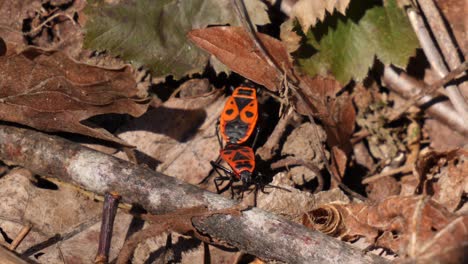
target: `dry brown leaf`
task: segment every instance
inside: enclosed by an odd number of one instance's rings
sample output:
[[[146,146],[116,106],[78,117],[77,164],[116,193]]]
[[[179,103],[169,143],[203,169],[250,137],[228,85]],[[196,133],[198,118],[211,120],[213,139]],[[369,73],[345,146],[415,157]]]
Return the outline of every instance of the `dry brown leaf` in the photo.
[[[338,146],[347,155],[352,152],[352,147],[350,141],[350,139],[354,130],[355,126],[356,113],[350,96],[346,92],[334,100],[330,100],[328,103],[328,116],[320,120],[325,124],[324,128],[327,133],[327,142],[329,146]]]
[[[141,116],[146,110],[148,105],[141,99],[136,97],[138,90],[130,68],[126,67],[119,69],[106,69],[78,63],[74,61],[59,51],[51,51],[30,47],[17,54],[7,52],[7,55],[0,57],[0,76],[7,76],[0,80],[0,120],[20,123],[43,131],[62,131],[76,133],[124,144],[126,143],[105,130],[84,125],[80,123],[93,116],[110,113],[127,114],[134,116]]]
[[[415,169],[421,180],[424,184],[424,191],[429,194],[433,195],[433,200],[445,206],[448,210],[452,212],[458,209],[463,198],[464,193],[468,193],[468,151],[461,149],[444,152],[429,152],[419,159],[416,165]]]
[[[327,136],[327,144],[332,150],[332,164],[333,172],[338,178],[343,178],[347,162],[347,156],[351,153],[352,149],[350,139],[354,130],[356,115],[351,97],[346,92],[337,97],[336,95],[343,87],[333,78],[317,76],[313,78],[304,75],[301,80],[306,85],[299,85],[302,87],[306,87],[309,89],[303,89],[309,103],[315,108],[314,110],[323,123]],[[304,114],[308,112],[305,105],[299,102],[295,102],[296,109],[299,113]]]
[[[437,183],[434,184],[434,195],[433,199],[446,207],[450,211],[454,211],[458,209],[461,204],[459,203],[463,201],[463,196],[468,193],[468,155],[464,156],[455,161],[454,160],[450,161],[447,170],[447,172],[441,175]]]
[[[282,76],[277,73],[276,68],[269,65],[266,58],[257,48],[247,32],[241,27],[233,27],[222,26],[218,27],[212,27],[204,29],[195,29],[188,33],[188,38],[198,46],[213,55],[233,71],[251,80],[264,86],[272,91],[276,91],[280,88]],[[267,51],[275,62],[281,68],[290,76],[292,73],[292,65],[289,54],[284,46],[280,41],[265,34],[257,33],[258,38],[261,40]]]
[[[101,222],[102,204],[94,201],[73,186],[64,184],[55,185],[51,183],[45,184],[43,179],[39,184],[42,188],[37,187],[30,181],[34,178],[30,172],[24,169],[15,169],[0,179],[0,228],[7,237],[14,237],[25,224],[32,224],[32,229],[16,249],[16,253],[25,254],[36,263],[92,263],[98,248],[99,232]],[[116,217],[110,254],[112,259],[116,256],[124,241],[132,216],[119,212]],[[39,244],[43,246],[31,251],[32,247]],[[54,239],[60,238],[60,243],[53,243]],[[0,241],[3,242],[4,236],[0,236]],[[49,189],[43,188],[47,185]],[[56,236],[61,234],[61,238]]]
[[[418,178],[414,175],[408,175],[401,177],[400,181],[401,187],[400,196],[408,196],[413,195],[417,193],[416,191],[418,187],[419,183],[419,182]]]
[[[301,43],[300,43],[302,38],[294,31],[293,32],[294,23],[294,19],[290,19],[280,25],[280,37],[286,47],[286,48],[289,53],[293,53],[295,51],[300,47]]]
[[[385,199],[391,196],[399,195],[401,188],[401,184],[395,178],[391,177],[384,177],[377,180],[368,183],[366,187],[367,198],[368,197],[370,201],[380,201]]]
[[[292,7],[292,16],[297,18],[302,27],[303,32],[307,32],[310,27],[315,25],[319,21],[323,21],[325,17],[326,11],[332,15],[335,9],[339,12],[344,15],[350,1],[351,0],[325,0],[327,1],[319,0],[300,0]]]
[[[215,160],[219,152],[219,146],[215,132],[215,124],[224,105],[225,100],[218,91],[194,98],[171,98],[160,107],[150,110],[141,117],[131,121],[119,130],[119,137],[137,147],[141,155],[137,155],[139,162],[144,163],[168,175],[176,177],[193,184],[199,183],[212,169],[209,160]]]
[[[451,263],[456,261],[459,257],[463,257],[463,250],[468,242],[468,217],[459,217],[449,212],[426,196],[410,196],[406,197],[396,196],[386,199],[374,205],[358,204],[349,204],[345,205],[329,204],[316,209],[303,216],[303,223],[311,228],[325,231],[329,234],[339,237],[345,240],[353,240],[359,237],[366,237],[369,242],[374,242],[378,246],[390,249],[404,257],[409,257],[417,259],[428,259],[428,253],[433,261],[442,259],[447,260],[446,248],[454,255],[448,257]]]
[[[212,88],[209,80],[204,78],[205,79],[191,79],[187,81],[182,84],[176,89],[180,91],[179,97],[181,98],[185,98],[196,97],[205,95],[210,92]]]
[[[86,0],[74,0],[67,3],[57,3],[59,11],[63,9],[64,15],[58,17],[52,21],[50,29],[46,27],[42,30],[49,30],[53,37],[52,42],[49,35],[49,43],[45,46],[40,46],[52,49],[61,50],[73,58],[88,59],[90,56],[85,56],[89,51],[82,49],[84,34],[82,28],[79,26],[85,24],[86,17],[84,14],[83,9],[87,4]],[[76,22],[69,18],[78,17]],[[80,61],[86,61],[85,59]]]
[[[317,115],[324,124],[328,136],[327,141],[330,146],[339,146],[348,154],[351,150],[351,146],[349,142],[349,138],[354,130],[355,116],[356,114],[350,97],[345,93],[344,93],[338,97],[336,95],[342,88],[338,81],[330,77],[325,77],[317,76],[313,78],[304,75],[301,80],[305,85],[300,86],[309,88],[302,90],[308,98],[304,98],[315,108]],[[295,102],[296,109],[301,114],[307,114],[306,106],[299,102]]]
[[[304,123],[293,130],[286,140],[281,151],[281,156],[290,156],[308,162],[317,167],[317,169],[322,169],[324,165],[320,155],[314,148],[314,143],[311,138],[314,136],[314,129],[316,129],[320,137],[319,141],[324,143],[326,136],[322,128],[309,123]],[[317,173],[303,166],[289,168],[290,175],[295,184],[302,185],[315,178]]]
[[[206,257],[204,244],[199,240],[195,238],[190,238],[184,235],[179,235],[176,233],[172,233],[171,236],[172,243],[171,248],[167,249],[167,236],[161,236],[155,237],[142,241],[141,242],[135,252],[131,263],[134,264],[159,263],[167,263],[167,256],[175,255],[178,259],[178,263],[184,264],[203,263]],[[218,246],[207,245],[209,249],[211,263],[234,263],[238,256],[237,257],[238,252],[226,251]]]
[[[0,0],[0,36],[8,42],[14,43],[22,46],[27,44],[22,32],[23,26],[23,20],[29,18],[32,14],[39,13],[41,8],[41,0],[26,0],[20,1]]]
[[[468,246],[468,232],[466,231],[468,227],[468,216],[464,215],[457,218],[440,230],[437,233],[433,238],[427,241],[418,249],[417,258],[422,263],[426,263],[433,262],[435,258],[441,263],[465,263],[466,259],[466,254]]]
[[[369,152],[366,145],[362,141],[353,145],[353,149],[354,159],[356,163],[364,167],[368,170],[371,171],[375,165],[374,161]]]
[[[468,138],[462,135],[456,131],[450,128],[438,121],[434,119],[426,119],[424,123],[423,130],[427,133],[430,140],[430,145],[434,150],[439,151],[445,151],[450,150],[456,148],[461,148],[468,145]]]
[[[346,153],[338,147],[333,145],[331,153],[332,159],[332,165],[334,166],[331,166],[332,173],[340,178],[344,178],[345,172],[347,165],[347,161],[348,161]]]
[[[349,198],[338,188],[320,192],[313,194],[308,191],[301,191],[292,187],[295,184],[289,179],[290,173],[280,172],[274,176],[271,185],[277,186],[287,189],[270,188],[266,187],[266,193],[258,192],[257,197],[257,207],[272,213],[279,215],[296,222],[301,222],[302,215],[306,212],[329,203],[337,203],[344,204],[349,203]]]

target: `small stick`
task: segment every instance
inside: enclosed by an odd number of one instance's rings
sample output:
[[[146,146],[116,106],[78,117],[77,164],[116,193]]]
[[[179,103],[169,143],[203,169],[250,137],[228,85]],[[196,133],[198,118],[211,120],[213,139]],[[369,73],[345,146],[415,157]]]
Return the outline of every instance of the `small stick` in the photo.
[[[354,134],[350,140],[351,141],[351,145],[354,145],[360,142],[361,141],[365,138],[371,135],[371,134],[368,130],[364,129],[361,129],[361,130],[355,133]]]
[[[405,165],[405,166],[397,168],[387,170],[387,171],[374,175],[364,179],[362,182],[362,184],[367,184],[375,181],[379,179],[397,174],[402,173],[407,173],[412,171],[413,165]]]
[[[70,15],[64,12],[59,12],[61,13],[56,13],[51,16],[48,18],[38,26],[23,34],[27,35],[31,35],[35,32],[44,27],[48,23],[54,19],[60,16],[64,16],[65,17],[72,22],[73,25],[76,26],[76,23]]]
[[[425,112],[432,116],[436,119],[463,135],[468,136],[468,124],[464,118],[456,112],[454,108],[447,102],[440,102],[431,104],[427,104],[436,98],[430,95],[427,95],[418,101],[416,105],[425,107]],[[408,99],[416,95],[421,93],[420,90],[424,89],[417,80],[404,73],[399,74],[389,66],[384,67],[384,72],[382,79],[386,86],[388,88],[395,92],[405,99]]]
[[[99,222],[101,218],[94,217],[82,223],[69,232],[61,234],[56,234],[39,243],[32,246],[25,250],[21,255],[22,258],[28,258],[41,251],[52,246],[64,241],[68,240],[72,238]],[[46,237],[48,236],[40,230],[33,230]],[[59,248],[60,250],[60,246],[56,246]]]
[[[458,53],[456,40],[451,38],[449,34],[448,30],[443,20],[443,15],[437,7],[434,0],[417,0],[419,7],[422,11],[430,28],[435,40],[439,47],[441,52],[444,59],[447,64],[447,70],[453,70],[460,67],[460,65],[462,62],[461,58]],[[463,108],[465,112],[464,119],[468,118],[468,104],[463,94],[459,94],[461,103],[454,104],[455,108],[459,111],[458,107],[459,108]],[[468,82],[463,82],[458,84],[459,90],[464,91],[462,90],[468,89]]]
[[[92,192],[86,190],[76,185],[62,181],[58,179],[50,177],[40,176],[47,180],[52,182],[60,186],[63,185],[67,186],[71,188],[93,200],[100,202],[104,202],[104,196],[96,194]],[[132,205],[127,203],[124,203],[119,201],[118,206],[118,208],[123,210],[126,211],[130,211],[132,207]],[[133,161],[128,161],[131,162]]]
[[[441,78],[448,74],[448,70],[444,63],[443,59],[433,41],[426,27],[422,18],[418,12],[413,8],[409,8],[407,11],[408,17],[416,35],[427,58],[432,68],[437,75]],[[456,111],[462,116],[465,120],[468,119],[468,105],[465,100],[459,89],[456,85],[448,85],[446,88],[447,94]]]
[[[450,69],[456,68],[461,64],[460,58],[457,52],[456,44],[450,36],[448,32],[447,28],[443,20],[442,14],[441,14],[433,0],[417,0],[420,8],[425,16],[430,28],[433,35]]]
[[[114,221],[118,206],[119,201],[120,197],[117,193],[110,192],[112,193],[106,193],[104,202],[103,211],[102,222],[100,234],[98,251],[94,263],[98,264],[103,264],[108,262],[109,252],[111,243],[113,228]]]
[[[29,224],[25,226],[20,230],[20,232],[16,237],[11,243],[8,247],[9,250],[14,251],[21,242],[24,239],[31,229],[31,225]]]
[[[394,121],[398,118],[412,106],[414,105],[421,99],[426,95],[434,95],[438,88],[442,86],[456,78],[461,74],[465,72],[468,68],[468,63],[466,60],[458,67],[440,79],[430,85],[425,85],[425,82],[423,85],[425,89],[420,90],[420,93],[408,100],[408,101],[405,105],[401,107],[399,111],[390,117],[390,121]]]

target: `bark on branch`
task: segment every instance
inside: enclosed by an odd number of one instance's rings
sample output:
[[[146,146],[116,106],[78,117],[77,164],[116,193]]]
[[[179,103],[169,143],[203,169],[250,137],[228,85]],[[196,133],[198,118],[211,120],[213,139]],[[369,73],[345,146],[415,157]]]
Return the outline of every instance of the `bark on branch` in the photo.
[[[63,181],[73,183],[101,195],[108,191],[116,191],[121,195],[124,202],[141,205],[152,214],[166,213],[177,209],[198,206],[206,206],[211,210],[217,210],[234,206],[235,202],[176,179],[90,149],[58,137],[48,135],[35,131],[8,126],[0,125],[0,159],[27,168],[40,175],[58,178]],[[384,259],[372,254],[366,254],[340,241],[259,209],[254,208],[243,212],[241,216],[218,214],[193,219],[194,226],[201,232],[231,244],[246,252],[265,259],[274,259],[290,263],[386,263]]]

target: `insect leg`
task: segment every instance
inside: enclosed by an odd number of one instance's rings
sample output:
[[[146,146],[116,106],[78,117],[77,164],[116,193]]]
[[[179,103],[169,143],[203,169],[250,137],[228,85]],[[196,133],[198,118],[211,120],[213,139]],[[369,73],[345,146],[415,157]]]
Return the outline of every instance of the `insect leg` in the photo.
[[[226,173],[226,176],[233,176],[235,175],[234,172],[217,163],[218,162],[210,161],[210,163],[215,170],[221,175],[218,170],[218,169],[221,170]]]
[[[218,194],[219,194],[225,191],[227,187],[228,189],[231,183],[231,178],[226,176],[219,176],[221,177],[216,177],[213,181],[215,185]],[[229,184],[225,188],[221,189],[219,188],[222,183],[227,180],[229,180]]]
[[[228,169],[216,162],[210,161],[210,163],[219,176],[214,179],[214,183],[218,194],[221,193],[231,186],[234,174],[231,170]],[[229,180],[227,187],[220,190],[219,187],[220,184],[226,180]],[[224,171],[224,175],[221,174],[220,169],[223,173]]]

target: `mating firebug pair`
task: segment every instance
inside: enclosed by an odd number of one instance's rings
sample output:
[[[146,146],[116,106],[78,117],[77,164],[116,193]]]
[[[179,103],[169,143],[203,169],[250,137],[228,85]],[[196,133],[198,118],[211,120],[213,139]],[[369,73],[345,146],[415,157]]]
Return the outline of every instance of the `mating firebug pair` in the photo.
[[[226,180],[233,181],[241,180],[245,187],[253,183],[253,176],[255,169],[255,156],[252,148],[255,144],[259,132],[255,129],[257,124],[258,114],[258,104],[256,92],[255,88],[243,87],[236,87],[231,97],[227,101],[223,110],[217,126],[217,135],[221,147],[220,156],[222,160],[226,161],[232,170],[224,167],[219,164],[220,160],[216,162],[211,161],[213,168],[217,171],[220,176],[214,179],[217,190],[219,193],[218,182]],[[252,135],[256,130],[256,132],[252,147],[243,145]],[[219,133],[226,143],[226,145],[223,149],[223,143],[219,135]],[[217,169],[224,171],[225,176],[222,176]]]

